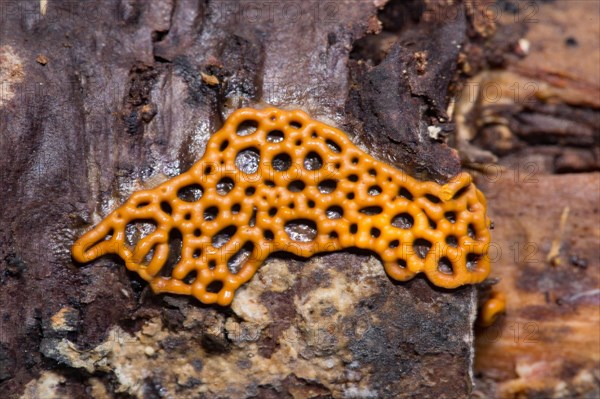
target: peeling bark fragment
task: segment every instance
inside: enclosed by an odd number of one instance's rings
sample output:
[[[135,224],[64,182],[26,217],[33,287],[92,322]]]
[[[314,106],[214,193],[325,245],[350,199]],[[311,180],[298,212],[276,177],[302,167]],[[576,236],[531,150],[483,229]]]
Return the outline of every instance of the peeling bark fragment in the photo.
[[[364,66],[357,65],[353,70],[358,86],[350,92],[349,99],[346,105],[347,112],[354,117],[361,132],[359,137],[368,147],[387,159],[395,162],[410,173],[417,176],[433,178],[441,182],[457,174],[460,169],[458,157],[453,150],[430,137],[427,130],[430,119],[424,116],[431,110],[427,100],[419,95],[413,95],[411,87],[406,75],[412,55],[399,44],[395,45],[381,64],[370,69]]]
[[[383,158],[397,164],[411,173],[424,178],[433,178],[442,183],[459,172],[460,166],[457,154],[447,146],[436,141],[436,137],[431,138],[427,127],[446,123],[450,119],[446,112],[449,85],[455,76],[460,51],[467,40],[467,26],[464,8],[461,3],[451,5],[433,4],[429,10],[421,4],[401,5],[393,1],[388,9],[402,14],[406,18],[383,24],[388,32],[396,32],[397,37],[390,39],[393,43],[380,62],[373,66],[359,58],[351,63],[351,75],[356,84],[350,91],[346,107],[352,126],[358,130],[360,140]],[[430,14],[439,16],[423,25],[413,22],[420,18],[427,19]],[[453,15],[455,18],[443,18],[439,15]],[[410,8],[412,14],[405,9]]]

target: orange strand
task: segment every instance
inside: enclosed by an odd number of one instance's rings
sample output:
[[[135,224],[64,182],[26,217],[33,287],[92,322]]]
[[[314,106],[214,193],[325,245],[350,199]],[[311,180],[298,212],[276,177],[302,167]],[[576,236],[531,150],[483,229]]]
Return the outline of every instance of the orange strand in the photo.
[[[493,291],[490,296],[483,304],[480,310],[479,319],[479,324],[483,327],[488,327],[494,324],[497,319],[499,315],[505,313],[506,309],[506,301],[505,296],[502,292]]]

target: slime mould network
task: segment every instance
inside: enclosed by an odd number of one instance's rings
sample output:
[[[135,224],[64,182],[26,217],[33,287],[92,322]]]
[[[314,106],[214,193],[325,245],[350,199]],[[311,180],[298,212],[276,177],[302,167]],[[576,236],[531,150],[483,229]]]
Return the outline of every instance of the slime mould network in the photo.
[[[237,289],[251,278],[269,254],[276,251],[286,251],[303,256],[355,247],[371,250],[378,254],[389,276],[396,280],[405,281],[422,272],[434,284],[446,289],[481,282],[489,275],[490,263],[487,253],[490,239],[485,197],[472,183],[471,175],[462,172],[444,186],[433,182],[421,182],[386,164],[378,161],[355,146],[342,131],[312,119],[301,110],[289,111],[270,108],[262,110],[240,109],[232,114],[221,129],[209,139],[204,156],[189,170],[152,189],[135,192],[124,204],[76,241],[71,252],[77,262],[87,262],[109,253],[115,253],[125,261],[126,267],[148,281],[155,293],[163,292],[190,295],[207,304],[230,305]],[[171,254],[174,237],[181,241],[181,253],[174,262]],[[152,228],[135,229],[141,222]]]

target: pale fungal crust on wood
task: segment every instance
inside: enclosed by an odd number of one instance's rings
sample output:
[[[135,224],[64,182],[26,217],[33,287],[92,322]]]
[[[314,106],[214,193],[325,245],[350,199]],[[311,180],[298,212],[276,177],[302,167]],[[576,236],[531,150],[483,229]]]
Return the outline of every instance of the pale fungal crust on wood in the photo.
[[[389,276],[396,280],[405,281],[422,272],[435,285],[446,288],[481,282],[489,275],[488,249],[490,237],[485,198],[472,182],[470,175],[462,172],[446,185],[419,181],[392,167],[376,160],[356,147],[342,131],[314,120],[301,110],[288,111],[269,108],[264,110],[242,109],[233,113],[222,128],[209,139],[204,156],[188,171],[150,190],[139,191],[74,244],[72,254],[77,262],[88,262],[107,253],[116,253],[125,261],[126,267],[150,282],[153,291],[192,295],[204,303],[230,304],[237,289],[252,277],[268,255],[276,251],[287,251],[306,258],[317,253],[355,247],[371,250],[379,255]],[[174,237],[182,241],[180,256],[174,261],[169,259]],[[131,243],[131,231],[149,233]],[[145,228],[135,229],[140,223],[147,223]]]

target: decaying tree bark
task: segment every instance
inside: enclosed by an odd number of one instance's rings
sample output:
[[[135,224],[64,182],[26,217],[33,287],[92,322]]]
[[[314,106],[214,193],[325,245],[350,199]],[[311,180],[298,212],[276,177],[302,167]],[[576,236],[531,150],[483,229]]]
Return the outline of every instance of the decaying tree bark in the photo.
[[[179,398],[254,397],[412,397],[461,398],[471,393],[476,292],[472,286],[452,291],[438,290],[419,277],[405,284],[392,283],[373,254],[349,250],[305,260],[282,255],[269,260],[237,296],[231,308],[210,307],[186,298],[153,295],[143,281],[128,273],[119,259],[105,258],[84,267],[74,264],[69,252],[74,239],[140,188],[151,187],[186,170],[202,155],[206,141],[232,111],[243,106],[301,107],[316,118],[345,129],[353,140],[376,156],[420,177],[443,182],[460,170],[458,153],[443,143],[454,127],[446,109],[459,88],[468,64],[473,72],[490,62],[497,48],[486,47],[492,25],[483,17],[481,1],[290,1],[179,0],[47,1],[1,2],[0,47],[0,174],[2,182],[0,223],[0,390],[4,397],[175,397]]]
[[[507,300],[507,314],[490,328],[477,330],[475,370],[477,382],[473,397],[509,397],[597,398],[600,393],[600,229],[600,111],[600,10],[597,3],[582,1],[557,1],[549,3],[520,4],[522,8],[508,7],[495,40],[499,41],[510,32],[521,32],[511,51],[505,51],[503,69],[479,74],[470,80],[471,100],[457,102],[457,111],[469,122],[462,125],[457,117],[457,138],[461,140],[476,132],[472,139],[476,151],[460,151],[469,162],[479,162],[483,173],[478,184],[486,194],[490,205],[489,214],[496,226],[493,232],[494,277],[500,280],[495,289],[505,292]]]

